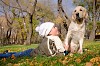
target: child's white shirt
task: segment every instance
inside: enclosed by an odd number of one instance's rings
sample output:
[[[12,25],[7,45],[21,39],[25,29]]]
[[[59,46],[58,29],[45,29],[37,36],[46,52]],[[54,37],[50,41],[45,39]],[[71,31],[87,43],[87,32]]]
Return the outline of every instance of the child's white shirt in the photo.
[[[62,42],[58,36],[47,36],[47,38],[52,40],[53,41],[54,41],[56,47],[59,52],[64,52],[65,50]]]

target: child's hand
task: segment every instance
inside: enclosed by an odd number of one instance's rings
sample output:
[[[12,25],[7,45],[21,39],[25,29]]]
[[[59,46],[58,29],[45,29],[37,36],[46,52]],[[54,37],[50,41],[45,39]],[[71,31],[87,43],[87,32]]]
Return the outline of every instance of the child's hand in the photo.
[[[64,54],[65,56],[68,55],[69,51],[66,51],[65,49]]]

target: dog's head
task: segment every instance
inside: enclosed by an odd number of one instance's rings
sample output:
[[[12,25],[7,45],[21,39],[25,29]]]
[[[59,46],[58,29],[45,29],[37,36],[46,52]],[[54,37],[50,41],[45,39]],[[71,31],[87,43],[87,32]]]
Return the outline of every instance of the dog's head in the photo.
[[[81,6],[77,6],[74,10],[72,14],[72,20],[75,21],[82,22],[84,20],[82,19],[87,19],[88,18],[88,14],[86,9],[85,8]]]

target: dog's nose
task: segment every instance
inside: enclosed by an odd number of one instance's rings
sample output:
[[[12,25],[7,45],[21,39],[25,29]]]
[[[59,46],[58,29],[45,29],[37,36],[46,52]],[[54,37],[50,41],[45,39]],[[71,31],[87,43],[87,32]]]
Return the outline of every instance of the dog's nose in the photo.
[[[79,16],[79,13],[76,13],[76,16]]]

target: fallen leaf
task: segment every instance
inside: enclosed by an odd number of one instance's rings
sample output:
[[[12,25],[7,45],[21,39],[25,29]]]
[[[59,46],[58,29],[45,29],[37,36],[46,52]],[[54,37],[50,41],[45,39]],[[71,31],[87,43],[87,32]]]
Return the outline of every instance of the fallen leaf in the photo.
[[[71,66],[75,66],[72,64],[68,65]]]
[[[13,60],[17,58],[15,57],[13,53],[11,57]]]
[[[12,66],[21,66],[19,64],[15,64]]]
[[[100,64],[97,65],[100,66]]]
[[[12,63],[8,63],[7,66],[12,66]]]
[[[75,62],[80,63],[81,61],[81,59],[79,58],[75,60]]]
[[[96,62],[100,62],[100,57],[96,57],[91,59],[90,58],[90,62],[95,63]]]
[[[6,60],[6,58],[1,59],[3,60],[4,63]]]
[[[86,62],[86,66],[92,66],[94,65],[90,62]]]

